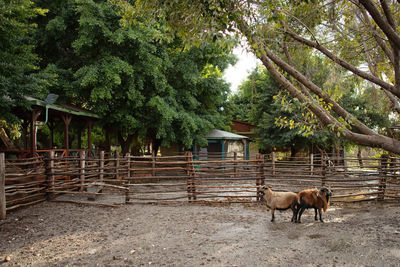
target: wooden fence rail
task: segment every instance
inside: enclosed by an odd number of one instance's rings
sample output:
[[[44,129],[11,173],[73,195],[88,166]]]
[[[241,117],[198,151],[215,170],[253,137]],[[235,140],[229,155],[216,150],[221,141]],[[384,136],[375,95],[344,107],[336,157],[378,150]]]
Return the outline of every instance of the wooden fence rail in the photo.
[[[4,159],[4,154],[0,154],[0,218],[4,219],[7,211],[46,200],[85,203],[109,206],[125,203],[131,204],[140,203],[166,203],[187,201],[192,202],[200,201],[217,202],[250,202],[261,200],[256,191],[264,184],[271,185],[274,190],[298,192],[303,189],[324,186],[330,187],[334,192],[333,201],[345,201],[400,200],[400,166],[398,158],[339,158],[317,155],[289,160],[280,159],[273,153],[269,155],[260,155],[244,160],[235,154],[222,156],[214,153],[211,158],[194,156],[189,151],[182,155],[165,157],[120,155],[101,152],[95,157],[82,151],[68,157],[60,157],[50,150],[45,157],[22,159]]]

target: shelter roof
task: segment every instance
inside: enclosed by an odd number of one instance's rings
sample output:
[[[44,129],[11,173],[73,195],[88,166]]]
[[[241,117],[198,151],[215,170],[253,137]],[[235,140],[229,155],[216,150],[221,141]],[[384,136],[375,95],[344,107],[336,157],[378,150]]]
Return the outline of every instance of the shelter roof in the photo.
[[[75,106],[62,104],[49,104],[44,101],[32,97],[26,96],[25,95],[25,99],[33,105],[33,106],[46,107],[50,110],[59,111],[57,112],[67,113],[72,115],[81,116],[92,118],[100,118],[100,116],[88,110],[83,109]]]
[[[206,139],[214,139],[231,140],[237,140],[248,139],[248,137],[221,130],[215,129],[213,129],[210,133],[205,136]]]

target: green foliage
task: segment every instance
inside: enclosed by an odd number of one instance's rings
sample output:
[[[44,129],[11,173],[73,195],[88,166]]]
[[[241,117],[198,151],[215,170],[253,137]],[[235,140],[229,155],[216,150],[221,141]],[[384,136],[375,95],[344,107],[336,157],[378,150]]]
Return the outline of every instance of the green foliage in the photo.
[[[11,122],[16,122],[16,118],[12,112],[13,108],[26,106],[23,96],[28,95],[34,96],[40,94],[46,86],[44,79],[48,78],[45,73],[36,73],[38,60],[37,55],[33,52],[34,46],[32,35],[35,25],[31,20],[37,16],[45,14],[47,10],[36,8],[30,0],[18,0],[14,1],[6,0],[0,2],[0,56],[1,60],[0,67],[0,96],[1,118]]]
[[[175,141],[188,149],[195,142],[205,143],[202,136],[214,127],[224,125],[224,117],[220,111],[227,96],[228,86],[221,77],[223,70],[234,60],[230,54],[231,40],[200,44],[196,47],[186,47],[177,36],[167,36],[162,20],[147,24],[138,19],[129,23],[121,17],[123,9],[106,1],[71,0],[50,2],[46,1],[37,1],[44,8],[49,8],[49,13],[47,17],[38,21],[39,28],[37,38],[39,44],[36,51],[43,57],[42,66],[54,75],[58,82],[49,89],[61,95],[60,102],[76,104],[92,110],[102,116],[101,122],[104,127],[113,131],[116,136],[128,141],[133,136],[138,136],[140,140],[161,140],[165,146]]]

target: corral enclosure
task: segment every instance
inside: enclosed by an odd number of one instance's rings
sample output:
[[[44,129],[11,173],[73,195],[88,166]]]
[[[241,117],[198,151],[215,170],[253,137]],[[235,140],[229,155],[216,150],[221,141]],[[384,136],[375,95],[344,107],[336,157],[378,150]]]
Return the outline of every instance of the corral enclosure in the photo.
[[[120,155],[118,152],[108,153],[101,152],[96,155],[88,155],[84,150],[70,157],[58,156],[52,150],[44,156],[25,159],[6,159],[2,153],[0,195],[3,219],[7,212],[17,208],[34,204],[46,200],[112,206],[120,204],[195,202],[254,202],[260,200],[256,190],[264,184],[270,184],[274,190],[298,192],[303,189],[324,186],[330,187],[334,193],[332,201],[350,202],[379,200],[388,201],[400,199],[399,167],[398,158],[336,158],[318,155],[290,160],[278,159],[274,153],[267,155],[257,155],[247,160],[239,159],[235,153],[233,156],[216,154],[206,157],[188,152],[182,155],[164,157]]]

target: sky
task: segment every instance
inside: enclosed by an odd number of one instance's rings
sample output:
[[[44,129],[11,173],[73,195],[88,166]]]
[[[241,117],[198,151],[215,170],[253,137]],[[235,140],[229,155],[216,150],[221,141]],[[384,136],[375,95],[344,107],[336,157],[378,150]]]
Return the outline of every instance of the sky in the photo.
[[[238,62],[233,66],[228,67],[225,71],[223,77],[225,80],[231,84],[231,92],[236,93],[239,85],[243,82],[248,75],[256,66],[259,61],[252,53],[248,53],[243,47],[239,46],[232,51],[238,58]]]

